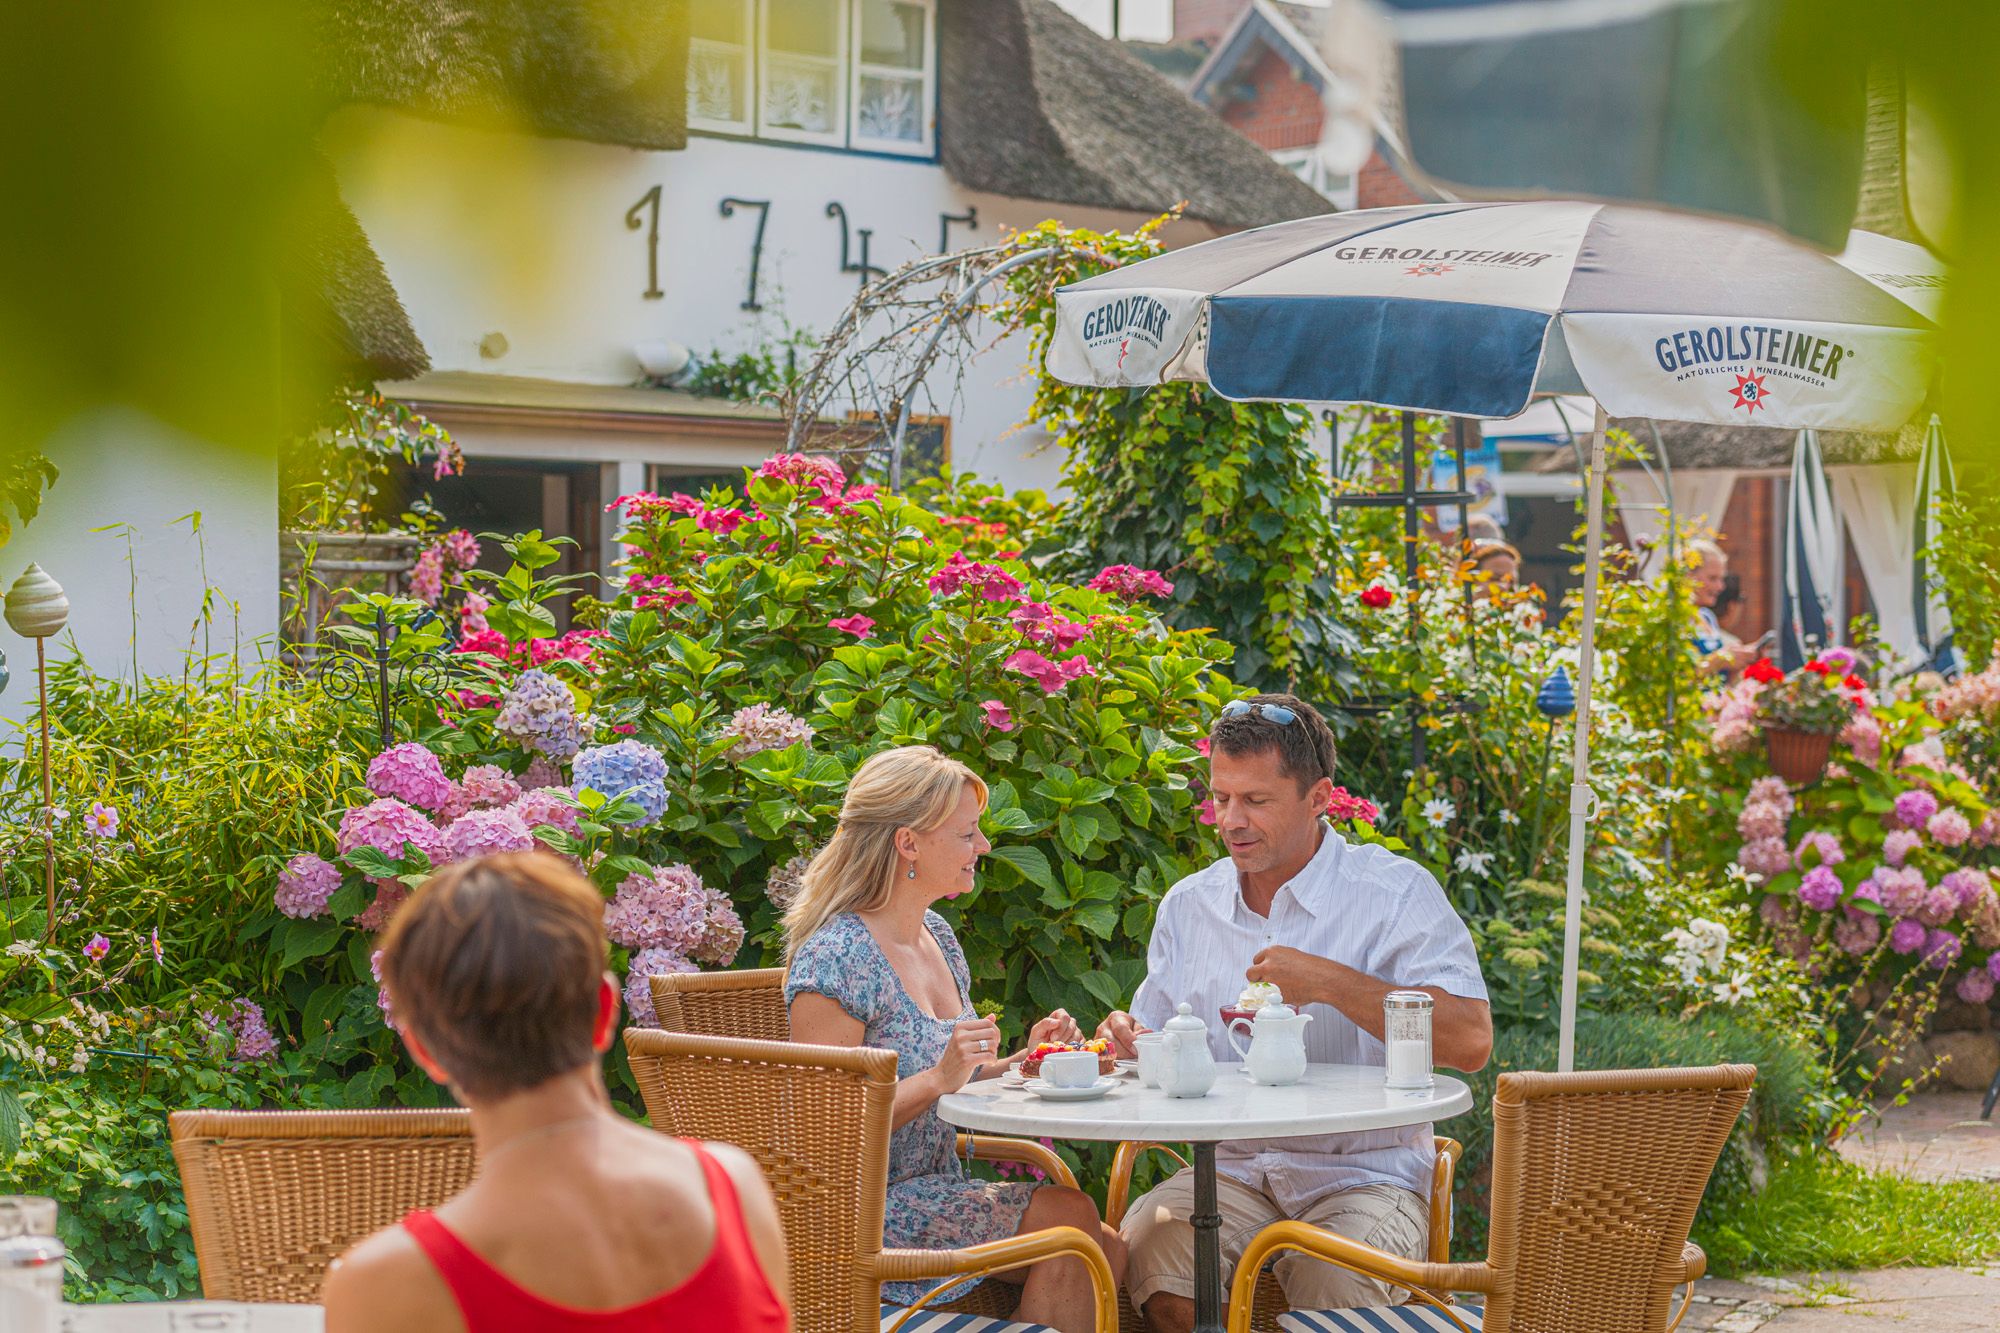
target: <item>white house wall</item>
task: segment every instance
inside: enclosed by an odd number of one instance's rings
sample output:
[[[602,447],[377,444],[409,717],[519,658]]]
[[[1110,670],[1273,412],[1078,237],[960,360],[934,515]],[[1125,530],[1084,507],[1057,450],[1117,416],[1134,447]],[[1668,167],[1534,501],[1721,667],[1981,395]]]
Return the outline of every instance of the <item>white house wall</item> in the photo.
[[[858,259],[858,230],[872,231],[869,263],[887,269],[938,250],[940,215],[978,210],[978,229],[952,228],[953,247],[981,244],[1053,216],[1073,225],[1130,228],[1143,217],[976,194],[957,187],[937,163],[696,136],[683,151],[657,152],[469,130],[370,108],[350,108],[327,135],[346,197],[380,255],[437,370],[628,385],[640,378],[633,345],[664,338],[701,352],[740,352],[776,338],[787,324],[821,332],[834,323],[858,288],[857,274],[840,272],[841,224],[826,208],[839,202],[848,214],[850,260]],[[1011,338],[980,355],[955,392],[951,367],[934,373],[929,383],[942,402],[914,409],[951,415],[953,463],[1014,487],[1054,488],[1059,464],[1040,430],[1021,427],[1031,395],[1025,339]],[[647,299],[647,227],[627,228],[626,214],[659,186],[659,298]],[[747,208],[722,217],[720,203],[727,198],[771,201],[757,283],[762,313],[744,311],[758,212]],[[1191,222],[1176,229],[1181,242],[1205,239],[1211,229]]]

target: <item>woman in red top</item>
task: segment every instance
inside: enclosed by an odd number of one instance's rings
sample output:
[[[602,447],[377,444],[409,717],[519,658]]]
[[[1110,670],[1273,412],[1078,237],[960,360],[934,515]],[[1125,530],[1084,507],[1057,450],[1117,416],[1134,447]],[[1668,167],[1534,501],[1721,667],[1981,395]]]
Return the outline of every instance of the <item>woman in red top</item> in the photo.
[[[531,853],[472,860],[441,871],[400,909],[382,942],[384,989],[413,1059],[471,1109],[479,1172],[462,1194],[362,1241],[331,1267],[323,1288],[327,1333],[509,1333],[524,1329],[609,1333],[698,1328],[725,1333],[787,1333],[786,1274],[782,1232],[768,1188],[753,1160],[734,1147],[676,1140],[627,1121],[612,1111],[598,1061],[613,1039],[619,1011],[617,984],[606,972],[601,898],[591,885],[551,855]]]

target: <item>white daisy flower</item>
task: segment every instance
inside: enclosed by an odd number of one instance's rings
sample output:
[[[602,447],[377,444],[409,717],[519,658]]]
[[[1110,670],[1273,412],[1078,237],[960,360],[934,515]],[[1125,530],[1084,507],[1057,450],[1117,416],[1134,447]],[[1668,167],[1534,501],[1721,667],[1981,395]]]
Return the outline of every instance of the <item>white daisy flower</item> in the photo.
[[[1432,828],[1442,828],[1456,816],[1456,806],[1450,799],[1435,797],[1428,800],[1422,808],[1422,816]]]
[[[1519,815],[1511,809],[1502,809],[1499,813],[1499,821],[1506,826],[1518,826],[1522,822]]]
[[[1496,854],[1492,852],[1477,852],[1469,850],[1461,850],[1456,857],[1455,866],[1459,871],[1471,873],[1483,877],[1490,873],[1490,868]]]
[[[1712,988],[1716,1000],[1731,1005],[1736,1005],[1741,1001],[1755,995],[1755,988],[1750,983],[1749,973],[1738,971],[1726,981],[1716,983]]]

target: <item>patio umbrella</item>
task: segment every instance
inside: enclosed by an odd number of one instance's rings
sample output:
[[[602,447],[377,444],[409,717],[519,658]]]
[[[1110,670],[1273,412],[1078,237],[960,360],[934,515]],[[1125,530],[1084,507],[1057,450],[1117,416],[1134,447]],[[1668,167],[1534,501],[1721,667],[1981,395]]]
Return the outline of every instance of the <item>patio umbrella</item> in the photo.
[[[1939,268],[1923,249],[1872,237],[1847,264],[1742,224],[1571,200],[1365,210],[1298,220],[1216,239],[1059,288],[1048,372],[1072,384],[1138,387],[1173,379],[1205,380],[1225,397],[1355,403],[1493,419],[1518,415],[1534,392],[1587,393],[1598,402],[1586,482],[1586,555],[1570,800],[1570,835],[1559,1068],[1572,1067],[1585,828],[1593,797],[1586,781],[1598,577],[1601,560],[1605,425],[1609,416],[1894,431],[1916,411],[1929,384],[1933,322],[1892,292],[1933,283]]]
[[[1815,432],[1807,428],[1798,434],[1790,478],[1783,565],[1785,612],[1780,643],[1780,665],[1787,671],[1795,670],[1808,660],[1813,642],[1825,646],[1834,638],[1829,632],[1833,588],[1839,575],[1843,543],[1839,516],[1834,508]]]
[[[1915,630],[1928,668],[1955,678],[1960,665],[1954,639],[1950,612],[1928,554],[1939,536],[1938,504],[1955,492],[1955,476],[1938,415],[1931,415],[1918,468],[1916,503],[1913,516],[1913,563]]]

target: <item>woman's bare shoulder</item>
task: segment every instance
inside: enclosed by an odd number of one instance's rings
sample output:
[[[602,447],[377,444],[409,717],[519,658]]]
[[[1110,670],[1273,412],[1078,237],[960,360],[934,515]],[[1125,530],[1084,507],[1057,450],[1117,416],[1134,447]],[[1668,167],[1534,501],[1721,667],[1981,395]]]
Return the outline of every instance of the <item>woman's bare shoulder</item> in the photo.
[[[448,1287],[410,1233],[398,1224],[377,1232],[354,1245],[330,1266],[322,1288],[327,1333],[446,1333],[463,1325]]]

